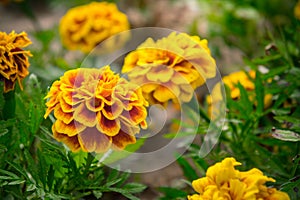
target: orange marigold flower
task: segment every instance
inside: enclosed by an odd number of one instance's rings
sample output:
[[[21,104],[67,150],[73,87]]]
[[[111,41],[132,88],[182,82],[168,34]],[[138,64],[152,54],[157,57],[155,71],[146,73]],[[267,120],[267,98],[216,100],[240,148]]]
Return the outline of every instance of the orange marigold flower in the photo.
[[[147,124],[145,120],[147,115],[146,107],[148,105],[143,96],[140,88],[115,74],[111,71],[109,65],[99,69],[80,68],[68,71],[58,80],[54,82],[48,94],[45,98],[50,98],[46,104],[47,108],[45,115],[46,118],[53,110],[56,120],[52,127],[53,134],[55,139],[63,142],[73,151],[77,151],[81,149],[86,152],[105,152],[111,147],[117,149],[123,149],[127,144],[131,144],[136,142],[135,134],[139,133],[140,127],[146,128]]]
[[[189,195],[188,198],[190,200],[206,200],[204,199],[227,200],[231,199],[238,200],[290,200],[289,196],[285,192],[278,191],[274,188],[269,188],[264,184],[267,182],[275,182],[275,180],[266,176],[258,169],[254,168],[248,171],[242,172],[235,169],[235,166],[242,164],[238,162],[233,158],[225,158],[224,160],[208,168],[206,175],[207,176],[193,181],[192,185],[196,192],[200,194]]]
[[[149,38],[134,51],[128,54],[125,59],[122,71],[124,73],[128,73],[129,80],[142,86],[143,92],[146,99],[151,103],[166,104],[170,99],[177,103],[179,101],[186,102],[190,101],[196,88],[204,84],[207,78],[211,78],[215,76],[216,72],[215,60],[211,57],[209,49],[207,45],[207,40],[202,40],[197,36],[190,36],[186,34],[173,32],[167,37],[157,40],[156,42]]]
[[[106,2],[91,2],[93,3],[72,8],[61,18],[59,29],[61,38],[63,43],[68,49],[75,50],[80,50],[86,53],[90,52],[94,47],[104,40],[115,34],[129,29],[129,23],[127,17],[124,13],[120,12],[115,4]]]
[[[20,88],[23,89],[22,80],[29,74],[28,69],[30,64],[28,60],[28,56],[32,56],[30,51],[26,51],[22,49],[32,43],[25,32],[17,34],[13,31],[8,34],[4,32],[0,32],[0,80],[4,80],[4,93],[8,92],[14,89],[16,81],[18,81]]]

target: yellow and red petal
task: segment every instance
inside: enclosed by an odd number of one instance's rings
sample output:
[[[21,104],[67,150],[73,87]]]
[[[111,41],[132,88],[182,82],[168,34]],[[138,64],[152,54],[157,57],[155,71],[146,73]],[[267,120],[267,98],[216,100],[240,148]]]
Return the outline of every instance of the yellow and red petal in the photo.
[[[85,104],[80,104],[75,110],[73,114],[74,120],[75,120],[80,123],[86,125],[84,126],[93,127],[97,124],[98,121],[97,118],[97,113],[95,112],[93,112],[88,109],[87,108]]]
[[[132,144],[136,143],[136,138],[133,136],[124,132],[121,129],[120,132],[116,135],[112,137],[112,145],[113,143],[112,147],[115,149],[124,149],[128,144]]]
[[[84,130],[87,127],[82,124],[73,120],[73,121],[68,124],[67,124],[62,121],[58,119],[54,123],[55,130],[59,133],[65,134],[69,136],[74,136],[78,134]]]
[[[119,117],[119,116],[122,112],[123,111],[123,107],[124,107],[121,101],[117,100],[115,100],[115,101],[111,106],[107,105],[102,109],[102,113],[104,117],[110,120],[113,120]]]
[[[69,113],[63,112],[63,111],[60,106],[56,106],[54,110],[54,116],[58,119],[62,120],[65,124],[69,124],[72,120],[73,122],[74,116],[73,118],[73,113]]]
[[[99,153],[107,151],[110,148],[112,141],[111,137],[108,136],[99,132],[96,128],[88,128],[86,129],[78,135],[78,139],[81,147],[82,147],[83,151],[90,152],[94,152]]]
[[[100,114],[100,111],[98,114],[98,120],[99,120],[96,126],[96,127],[100,132],[109,136],[114,136],[119,133],[120,127],[120,121],[119,119],[111,120],[107,119],[107,118]]]
[[[53,136],[57,141],[65,143],[71,150],[71,151],[75,152],[79,151],[81,147],[80,146],[77,135],[73,136],[71,136],[71,137],[65,134],[58,133],[56,130],[54,124],[52,127]]]

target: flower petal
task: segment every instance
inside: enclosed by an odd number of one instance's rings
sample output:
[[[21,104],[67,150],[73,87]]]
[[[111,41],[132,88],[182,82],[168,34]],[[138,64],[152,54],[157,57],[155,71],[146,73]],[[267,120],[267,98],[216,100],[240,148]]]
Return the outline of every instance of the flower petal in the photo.
[[[88,128],[86,129],[78,135],[78,139],[81,146],[84,151],[89,152],[94,152],[99,153],[107,151],[110,148],[112,140],[111,137],[108,136],[101,133],[95,128]]]
[[[58,119],[59,120],[56,120],[54,124],[55,128],[55,130],[59,133],[67,134],[69,136],[74,136],[83,131],[86,127],[82,124],[73,120],[71,123],[67,124],[66,124],[62,121]]]
[[[63,142],[72,150],[70,151],[76,152],[80,150],[80,146],[77,135],[73,136],[71,136],[71,137],[65,134],[58,133],[55,128],[55,125],[53,125],[52,128],[53,135],[56,140],[62,142]]]
[[[96,113],[89,110],[85,105],[86,104],[81,104],[75,109],[74,114],[74,119],[80,123],[86,125],[84,126],[92,127],[96,125],[97,123],[97,115]]]
[[[124,149],[128,144],[132,144],[136,143],[136,138],[133,136],[126,133],[121,130],[120,131],[117,135],[116,135],[112,137],[112,141],[113,145],[112,147],[116,149]]]
[[[119,133],[120,127],[120,121],[119,119],[111,120],[108,119],[104,116],[100,114],[100,111],[97,118],[100,119],[96,126],[98,130],[104,134],[105,134],[109,136],[114,136]]]

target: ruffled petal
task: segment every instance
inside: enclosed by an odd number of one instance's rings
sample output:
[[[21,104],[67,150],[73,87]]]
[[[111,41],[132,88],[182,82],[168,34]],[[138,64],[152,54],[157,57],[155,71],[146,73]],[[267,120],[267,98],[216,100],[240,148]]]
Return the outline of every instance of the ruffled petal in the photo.
[[[112,140],[111,137],[108,136],[101,133],[95,128],[88,128],[86,129],[78,135],[78,139],[83,151],[90,152],[94,152],[99,153],[107,151],[110,148]]]

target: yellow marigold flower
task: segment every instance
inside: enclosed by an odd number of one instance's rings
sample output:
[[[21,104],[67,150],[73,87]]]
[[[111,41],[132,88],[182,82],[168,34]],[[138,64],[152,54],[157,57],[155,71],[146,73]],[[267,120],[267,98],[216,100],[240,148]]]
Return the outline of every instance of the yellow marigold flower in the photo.
[[[296,19],[300,20],[300,1],[298,1],[294,8],[294,15]]]
[[[251,70],[247,73],[243,71],[234,72],[222,78],[223,83],[230,89],[230,94],[232,99],[239,99],[240,97],[240,91],[237,85],[239,83],[248,91],[254,91],[255,89],[254,78],[255,80],[255,71]],[[211,118],[215,118],[215,116],[219,113],[212,113],[212,107],[215,104],[219,103],[223,98],[221,92],[220,84],[216,84],[216,86],[214,87],[210,96],[207,96],[208,109],[208,113]],[[271,105],[273,96],[270,94],[265,94],[264,101],[264,107],[267,108]],[[254,96],[250,95],[249,98],[254,100]],[[215,111],[218,112],[218,110]]]
[[[200,194],[189,195],[188,198],[190,200],[205,200],[209,199],[216,200],[279,200],[290,200],[289,196],[285,192],[278,191],[274,188],[269,188],[264,184],[267,182],[275,182],[275,180],[266,176],[259,170],[255,168],[248,171],[242,172],[236,169],[235,170],[235,166],[242,164],[238,162],[233,158],[225,158],[224,160],[208,168],[206,175],[207,176],[193,181],[192,185],[195,191]]]
[[[14,89],[16,81],[18,81],[20,88],[23,89],[22,80],[29,74],[28,69],[30,64],[28,60],[28,56],[32,56],[30,52],[22,49],[32,43],[25,32],[17,34],[13,31],[8,34],[4,32],[0,32],[0,80],[4,80],[4,93],[8,92]]]
[[[86,53],[90,52],[94,47],[104,40],[108,38],[113,35],[129,29],[129,23],[127,17],[124,13],[120,12],[115,4],[106,2],[91,2],[93,3],[72,8],[62,17],[59,28],[61,37],[63,43],[68,49],[75,50],[80,50]]]
[[[122,149],[128,144],[136,143],[135,134],[139,133],[140,127],[146,128],[147,124],[145,120],[147,115],[146,106],[148,105],[143,96],[140,88],[115,74],[111,71],[109,65],[99,69],[95,69],[81,68],[68,71],[58,80],[54,82],[48,94],[45,98],[50,98],[46,104],[47,108],[45,115],[46,118],[53,110],[56,120],[52,127],[53,134],[55,139],[63,142],[73,151],[77,151],[81,149],[86,152],[104,152],[111,148]]]
[[[130,80],[135,83],[142,86],[144,95],[151,104],[155,103],[166,104],[170,99],[177,103],[179,101],[186,102],[190,101],[193,95],[194,89],[204,84],[206,79],[214,77],[216,72],[215,60],[211,57],[209,49],[207,45],[207,40],[200,40],[200,38],[196,36],[190,36],[186,34],[173,32],[167,37],[157,40],[156,42],[149,38],[134,51],[130,53],[126,56],[122,70],[123,73],[127,73]]]
[[[240,91],[237,85],[240,81],[240,84],[247,90],[254,90],[255,88],[255,86],[253,80],[255,77],[255,71],[251,70],[250,69],[249,74],[248,76],[247,73],[243,71],[234,72],[228,75],[223,77],[222,79],[224,83],[224,84],[228,86],[231,92],[231,98],[234,99],[239,98],[240,96]],[[249,77],[250,75],[250,79]]]

